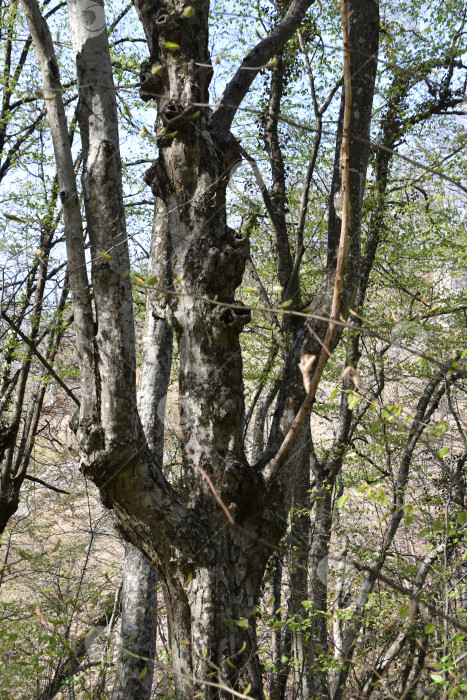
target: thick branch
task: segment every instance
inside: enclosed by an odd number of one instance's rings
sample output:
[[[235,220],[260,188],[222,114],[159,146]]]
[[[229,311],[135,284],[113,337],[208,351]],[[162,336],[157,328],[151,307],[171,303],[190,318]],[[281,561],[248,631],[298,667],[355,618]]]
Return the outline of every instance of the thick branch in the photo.
[[[285,17],[273,30],[270,35],[258,43],[250,52],[244,60],[233,78],[226,87],[211,118],[212,127],[217,131],[225,135],[229,131],[237,110],[248,91],[257,74],[271,58],[281,50],[285,44],[292,36],[301,23],[309,7],[313,4],[314,0],[293,0]]]
[[[343,135],[341,151],[342,175],[341,185],[342,203],[341,233],[337,261],[331,309],[330,320],[316,368],[310,382],[307,376],[311,369],[313,363],[312,356],[301,365],[305,385],[307,393],[302,405],[277,453],[267,467],[266,472],[269,478],[273,478],[284,461],[305,419],[309,413],[314,402],[317,389],[331,352],[336,327],[333,321],[338,320],[341,294],[344,277],[344,268],[348,252],[347,238],[348,238],[350,214],[350,196],[349,175],[350,153],[349,136],[351,120],[352,93],[351,88],[350,57],[350,48],[348,22],[348,5],[344,1],[343,6],[344,68],[344,86],[345,90]]]
[[[121,178],[122,171],[118,129],[118,117],[107,31],[94,32],[89,26],[86,6],[75,0],[70,0],[68,4],[73,52],[75,59],[79,94],[78,119],[83,148],[83,162],[82,181],[87,227],[91,244],[93,288],[97,320],[96,342],[98,358],[96,369],[99,375],[98,381],[94,377],[94,384],[100,400],[100,419],[107,443],[115,443],[134,438],[136,429],[135,337],[131,286],[128,276],[130,267]],[[98,251],[105,251],[110,254],[110,259],[99,256]],[[100,19],[104,23],[104,7]]]
[[[70,493],[69,491],[56,487],[50,484],[39,478],[30,476],[29,475],[25,475],[24,479],[41,485],[48,489],[61,494],[69,495]]]
[[[58,65],[51,36],[46,22],[41,14],[36,0],[22,0],[22,6],[40,61],[48,117],[51,130],[66,232],[68,270],[73,302],[74,319],[77,332],[77,343],[81,364],[83,407],[84,413],[94,413],[96,402],[94,376],[94,352],[93,348],[94,326],[84,250],[84,239],[82,222],[66,116],[62,96]]]
[[[264,139],[271,166],[272,183],[269,195],[270,205],[268,209],[273,224],[274,234],[274,244],[277,257],[279,282],[283,288],[282,301],[289,299],[284,295],[290,285],[293,265],[287,228],[286,216],[285,167],[282,151],[279,140],[278,129],[278,124],[284,85],[284,63],[282,55],[272,69],[269,104],[264,127]],[[291,297],[298,290],[294,289],[290,291]],[[267,190],[263,189],[263,199]],[[297,299],[293,299],[296,305]],[[269,204],[265,199],[266,206]]]

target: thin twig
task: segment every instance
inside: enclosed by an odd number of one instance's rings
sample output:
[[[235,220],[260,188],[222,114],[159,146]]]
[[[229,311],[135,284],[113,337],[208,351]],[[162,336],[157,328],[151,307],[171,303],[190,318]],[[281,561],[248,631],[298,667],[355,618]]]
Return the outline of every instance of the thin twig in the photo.
[[[63,381],[58,375],[50,364],[37,348],[36,346],[21,330],[7,314],[2,309],[1,313],[1,317],[5,320],[18,336],[22,339],[45,368],[66,393],[75,403],[79,408],[80,404],[79,401],[72,391]]]

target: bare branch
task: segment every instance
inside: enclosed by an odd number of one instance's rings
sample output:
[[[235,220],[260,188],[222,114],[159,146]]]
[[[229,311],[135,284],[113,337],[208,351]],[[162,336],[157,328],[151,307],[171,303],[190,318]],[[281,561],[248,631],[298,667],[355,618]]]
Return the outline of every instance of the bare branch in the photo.
[[[281,50],[300,25],[309,7],[313,4],[314,0],[293,0],[287,13],[284,18],[273,30],[270,35],[261,41],[249,52],[221,97],[211,118],[211,123],[214,130],[227,135],[238,108],[248,91],[257,74],[271,58]]]
[[[39,478],[30,476],[26,474],[24,479],[41,485],[48,489],[61,494],[69,495],[71,493],[68,491],[54,486],[50,484]]]

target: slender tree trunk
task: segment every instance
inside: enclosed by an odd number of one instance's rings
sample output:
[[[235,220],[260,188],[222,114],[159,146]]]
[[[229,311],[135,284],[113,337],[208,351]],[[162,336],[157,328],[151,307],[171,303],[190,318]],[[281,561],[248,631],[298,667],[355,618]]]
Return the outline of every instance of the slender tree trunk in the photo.
[[[394,498],[391,515],[388,519],[379,553],[373,563],[373,567],[380,570],[384,563],[403,517],[405,497],[411,463],[416,446],[434,414],[445,391],[448,383],[453,381],[452,377],[448,377],[443,370],[428,382],[418,403],[416,413],[409,429],[409,435],[401,459],[395,487]],[[330,683],[332,700],[343,700],[343,687],[348,676],[355,647],[355,643],[361,628],[366,603],[374,587],[376,579],[372,576],[366,575],[359,591],[355,605],[355,609],[346,628],[343,646],[339,651],[338,657],[341,663],[339,670],[334,673]]]
[[[289,579],[290,583],[290,617],[296,616],[299,626],[296,631],[290,630],[291,646],[291,661],[293,677],[293,692],[297,700],[305,700],[310,697],[309,679],[306,672],[309,649],[308,631],[302,623],[306,621],[307,615],[305,608],[302,603],[309,600],[309,558],[311,538],[311,501],[312,497],[310,491],[311,487],[310,478],[310,462],[316,461],[309,422],[304,431],[302,449],[298,455],[297,464],[297,478],[291,516],[291,558]]]
[[[285,628],[272,629],[272,639],[271,643],[272,659],[273,668],[271,674],[269,689],[271,700],[284,700],[285,696],[287,680],[289,673],[290,636]],[[282,608],[283,560],[283,554],[276,558],[272,575],[272,594],[274,598],[272,613],[277,621],[281,622],[283,617],[288,613],[281,613],[279,609]]]
[[[123,648],[120,652],[112,696],[112,700],[150,700],[154,667],[155,646],[157,626],[157,576],[154,566],[145,555],[129,543],[125,544],[125,558],[123,578],[122,604],[121,642]]]
[[[119,656],[112,700],[150,700],[154,666],[148,659],[153,660],[156,652],[157,626],[157,587],[158,579],[155,565],[138,548],[127,542],[125,546],[125,556],[123,572],[123,584],[121,634],[123,649]],[[167,395],[171,374],[173,334],[169,324],[155,314],[153,294],[149,293],[147,298],[145,324],[143,335],[143,355],[138,384],[138,410],[151,454],[156,463],[162,464],[164,448],[164,424]],[[148,271],[148,275],[164,279],[166,261],[163,246],[164,242],[160,234],[164,224],[164,209],[162,203],[156,200]]]
[[[43,367],[39,385],[32,390],[26,417],[22,419],[26,401],[26,387],[31,384],[31,368],[33,360],[33,352],[28,350],[19,374],[12,419],[9,427],[0,439],[0,535],[4,532],[9,520],[18,509],[21,488],[26,476],[39,424],[46,388],[45,380],[50,372]],[[66,282],[55,314],[56,326],[50,335],[45,358],[50,365],[54,363],[63,335],[62,317],[68,296],[68,287]],[[34,299],[34,310],[31,317],[32,329],[29,338],[34,344],[39,334],[39,327],[42,311],[42,302],[45,286],[47,267],[47,256],[40,267]],[[23,424],[21,438],[19,429],[21,420]]]
[[[315,700],[328,700],[328,683],[327,679],[328,669],[328,634],[327,630],[328,620],[328,609],[327,596],[328,592],[327,579],[329,547],[332,521],[332,485],[321,473],[316,475],[315,513],[314,518],[314,533],[310,553],[310,597],[312,604],[310,611],[310,619],[311,623],[306,668],[307,682],[310,694]]]

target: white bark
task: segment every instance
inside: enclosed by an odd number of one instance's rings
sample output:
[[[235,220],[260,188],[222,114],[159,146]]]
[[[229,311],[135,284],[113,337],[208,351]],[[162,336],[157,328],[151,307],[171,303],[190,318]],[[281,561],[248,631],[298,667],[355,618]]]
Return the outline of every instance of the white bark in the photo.
[[[75,58],[79,96],[78,117],[83,149],[83,189],[92,257],[92,274],[97,322],[96,344],[99,358],[100,402],[100,422],[107,450],[135,439],[137,432],[135,377],[135,351],[134,324],[130,280],[123,275],[130,270],[122,192],[117,109],[105,20],[103,2],[94,2],[92,10],[83,0],[68,0],[73,53]],[[99,251],[107,252],[111,256],[110,260],[99,257]],[[95,13],[99,13],[100,30],[96,31]]]
[[[150,700],[154,666],[150,660],[154,660],[157,624],[157,575],[153,564],[133,545],[126,543],[122,596],[121,648],[112,696],[112,700]]]
[[[22,6],[40,62],[47,111],[53,144],[66,233],[68,271],[74,304],[74,318],[81,371],[81,421],[94,420],[97,401],[97,394],[95,382],[95,366],[93,348],[94,322],[89,294],[89,283],[86,271],[83,228],[67,122],[63,101],[58,66],[51,36],[47,24],[41,14],[36,0],[22,0]]]
[[[154,664],[148,663],[146,659],[153,659],[156,651],[157,625],[157,573],[155,567],[141,551],[130,543],[126,542],[123,581],[121,636],[124,648],[119,657],[112,700],[149,700],[151,692]],[[170,378],[172,355],[172,330],[166,321],[154,315],[152,295],[148,293],[146,315],[143,339],[143,356],[138,385],[138,409],[148,446],[157,465],[161,465],[163,458],[165,404]],[[156,201],[148,274],[160,277],[163,273],[165,260],[160,250],[160,228],[162,222]],[[135,656],[125,654],[126,649],[130,650]],[[140,674],[145,674],[141,680]]]

